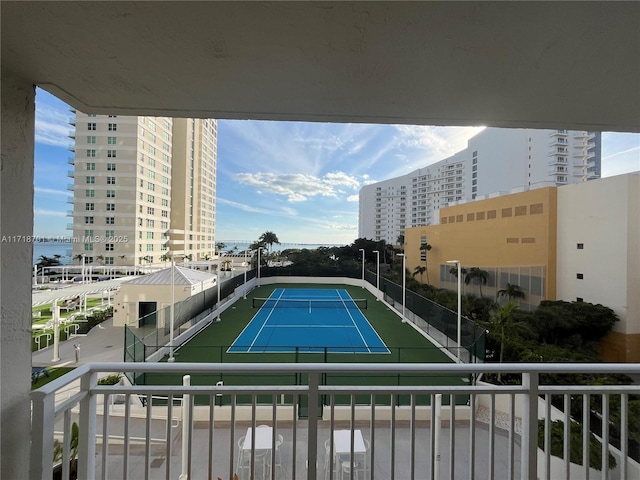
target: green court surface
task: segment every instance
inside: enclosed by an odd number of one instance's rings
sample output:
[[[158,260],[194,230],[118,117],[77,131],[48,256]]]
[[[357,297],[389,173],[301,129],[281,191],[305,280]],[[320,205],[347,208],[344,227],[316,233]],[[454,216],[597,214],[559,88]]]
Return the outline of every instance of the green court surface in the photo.
[[[176,362],[215,363],[388,363],[454,363],[447,355],[408,324],[403,324],[400,317],[384,303],[376,301],[375,297],[364,288],[339,284],[306,284],[277,284],[259,287],[249,293],[246,299],[239,299],[221,315],[221,321],[213,323],[176,351]],[[367,307],[363,313],[389,349],[391,353],[335,353],[328,351],[321,353],[226,353],[229,348],[258,310],[252,307],[252,297],[267,298],[275,288],[347,289],[352,298],[367,298]],[[329,385],[468,385],[468,379],[446,375],[413,375],[397,373],[363,376],[359,374],[324,375],[321,383]],[[191,375],[191,385],[213,385],[220,380],[226,385],[289,385],[304,384],[307,380],[299,375]],[[182,376],[165,374],[148,374],[137,380],[141,383],[158,384],[166,382],[177,385],[182,383]],[[216,399],[217,403],[227,403],[224,397]],[[388,403],[388,399],[382,398],[379,403]],[[428,404],[428,397],[419,402]],[[368,402],[368,396],[359,400]],[[207,403],[208,399],[200,399],[201,402]],[[243,403],[239,396],[237,402]]]

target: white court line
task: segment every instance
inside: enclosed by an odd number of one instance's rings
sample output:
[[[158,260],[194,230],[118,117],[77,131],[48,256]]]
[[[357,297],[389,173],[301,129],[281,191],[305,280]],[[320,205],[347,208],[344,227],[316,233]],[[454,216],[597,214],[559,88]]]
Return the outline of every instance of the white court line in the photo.
[[[371,351],[362,333],[356,323],[352,315],[351,314],[350,310],[347,306],[345,300],[340,294],[338,289],[336,289],[336,291],[339,297],[342,301],[344,307],[348,314],[362,341],[365,348],[367,348],[368,352],[371,353]]]
[[[271,328],[277,329],[282,328],[358,328],[351,325],[330,325],[324,324],[320,325],[310,324],[302,324],[298,325],[290,324],[276,324],[268,326]]]
[[[274,305],[268,315],[265,319],[259,330],[255,336],[251,344],[247,350],[247,353],[249,353],[256,342],[261,333],[269,319],[275,310],[275,305]],[[279,301],[284,293],[283,289],[279,296],[276,300],[276,306],[278,301],[278,299]]]

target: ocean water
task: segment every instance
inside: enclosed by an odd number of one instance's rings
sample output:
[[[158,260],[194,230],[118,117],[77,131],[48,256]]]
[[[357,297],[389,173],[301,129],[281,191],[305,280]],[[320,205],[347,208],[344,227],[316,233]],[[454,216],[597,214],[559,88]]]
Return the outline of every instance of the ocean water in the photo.
[[[33,263],[36,264],[41,256],[52,257],[55,255],[61,255],[60,262],[64,265],[68,265],[73,263],[71,254],[72,248],[72,243],[68,242],[34,242],[33,247]]]
[[[280,244],[272,244],[272,251],[275,252],[281,251],[287,249],[304,249],[313,250],[319,247],[324,247],[345,246],[342,244],[318,244],[296,243],[291,243],[283,242]],[[223,240],[219,241],[226,244],[225,248],[221,250],[226,253],[236,247],[236,252],[242,252],[254,242],[226,241]]]
[[[72,243],[68,242],[34,242],[33,247],[33,263],[35,264],[41,256],[53,257],[55,255],[61,255],[60,262],[64,265],[68,265],[73,263],[71,252],[72,248]],[[274,244],[272,248],[273,252],[281,251],[285,249],[307,249],[311,250],[323,246],[323,247],[342,246],[338,244],[317,244],[295,243],[284,243],[278,244]],[[250,246],[250,242],[224,242],[227,246],[222,250],[225,252],[230,251],[234,246],[239,253]]]

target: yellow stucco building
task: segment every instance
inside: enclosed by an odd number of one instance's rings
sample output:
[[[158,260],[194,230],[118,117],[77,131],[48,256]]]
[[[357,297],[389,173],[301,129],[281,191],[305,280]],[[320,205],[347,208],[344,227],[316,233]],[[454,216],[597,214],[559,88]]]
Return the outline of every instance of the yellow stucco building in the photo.
[[[405,235],[405,249],[407,268],[413,273],[418,266],[426,266],[428,271],[424,275],[434,287],[456,289],[457,278],[449,272],[452,265],[445,263],[449,260],[459,260],[463,268],[479,267],[488,273],[487,285],[464,285],[465,292],[479,294],[481,286],[483,296],[493,296],[508,283],[520,285],[527,297],[519,303],[522,309],[534,308],[542,299],[556,300],[556,276],[557,188],[547,187],[446,207],[440,210],[440,224],[406,229]],[[432,248],[428,252],[420,249],[422,243],[428,243]]]

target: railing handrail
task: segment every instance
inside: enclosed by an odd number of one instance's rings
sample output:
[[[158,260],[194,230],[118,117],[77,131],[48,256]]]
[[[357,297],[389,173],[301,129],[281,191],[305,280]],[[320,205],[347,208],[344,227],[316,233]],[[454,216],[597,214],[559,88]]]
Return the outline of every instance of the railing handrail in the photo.
[[[628,396],[640,391],[640,385],[539,385],[540,375],[547,373],[640,373],[640,364],[624,364],[606,363],[590,364],[544,363],[470,364],[308,363],[151,363],[87,363],[32,392],[33,407],[32,416],[34,431],[31,448],[31,478],[41,480],[51,478],[51,463],[55,423],[60,417],[64,422],[64,436],[68,439],[71,426],[71,410],[77,408],[79,439],[96,438],[97,428],[98,400],[102,394],[106,400],[114,395],[145,395],[150,398],[159,393],[174,397],[183,394],[189,408],[183,409],[183,460],[188,462],[193,428],[191,420],[195,406],[193,396],[199,394],[214,396],[229,394],[233,397],[229,409],[232,425],[236,420],[236,407],[246,409],[236,403],[237,395],[249,394],[253,400],[246,407],[250,408],[254,429],[258,394],[288,394],[295,398],[307,397],[307,438],[306,457],[309,465],[316,465],[318,457],[318,427],[321,396],[328,395],[331,399],[331,429],[334,425],[335,395],[349,394],[351,398],[351,426],[355,424],[354,397],[365,392],[374,400],[377,394],[411,395],[411,401],[401,406],[393,400],[385,409],[390,409],[392,426],[397,412],[409,412],[413,419],[418,408],[423,412],[430,412],[414,401],[417,395],[430,395],[432,399],[440,395],[470,395],[469,406],[448,406],[452,421],[457,409],[460,413],[466,409],[475,412],[477,395],[485,393],[491,395],[490,418],[495,418],[496,397],[503,394],[510,398],[510,442],[514,445],[516,418],[514,412],[516,396],[521,399],[521,413],[519,417],[520,478],[537,478],[539,395],[551,395],[557,392],[568,398],[573,393],[597,394],[604,393],[603,416],[609,418],[609,394],[621,394],[624,412],[628,407]],[[97,385],[100,372],[165,373],[193,374],[212,373],[245,373],[249,375],[303,373],[309,375],[302,385],[191,385],[188,381],[181,385]],[[522,374],[522,385],[496,385],[473,382],[469,385],[389,385],[322,385],[322,374],[356,373],[361,376],[370,373],[388,373],[441,374],[461,376],[486,372]],[[78,448],[78,471],[81,478],[94,478],[96,451],[95,443],[80,441]],[[72,382],[79,382],[79,392],[64,401],[56,402],[56,392]],[[601,447],[608,452],[608,424],[606,423]],[[128,399],[124,407],[124,417],[131,417],[131,408]],[[435,425],[437,407],[430,408],[431,423]],[[317,480],[317,469],[309,469],[309,480]],[[627,438],[628,426],[625,419],[621,438]],[[625,442],[622,448],[623,459],[628,457],[628,448]],[[271,405],[272,418],[275,425],[276,402]],[[374,415],[376,410],[372,406],[370,423],[375,426]],[[103,425],[108,423],[105,399]],[[569,425],[569,410],[565,409],[565,425]],[[146,422],[149,429],[151,415],[147,409]],[[146,443],[148,449],[152,438],[147,434]],[[126,446],[132,438],[125,432]],[[64,459],[70,459],[68,450],[62,454]],[[488,425],[491,433],[494,429],[494,420]],[[512,451],[509,455],[512,469],[514,460]],[[294,399],[292,414],[296,415],[296,403]],[[432,445],[437,445],[432,429]],[[214,413],[210,402],[210,420]],[[171,442],[167,442],[169,459]],[[471,422],[470,433],[475,428]],[[433,468],[431,478],[436,478]],[[546,449],[547,459],[551,450]],[[230,443],[234,444],[233,434]]]
[[[192,373],[344,373],[396,373],[400,372],[419,373],[461,374],[498,373],[571,373],[575,374],[584,373],[640,373],[640,364],[598,363],[516,363],[490,364],[453,364],[443,363],[433,364],[411,363],[396,364],[390,363],[219,363],[164,363],[96,362],[83,365],[41,387],[31,394],[48,395],[90,373],[119,372],[144,373],[169,373],[178,371],[185,374]]]

